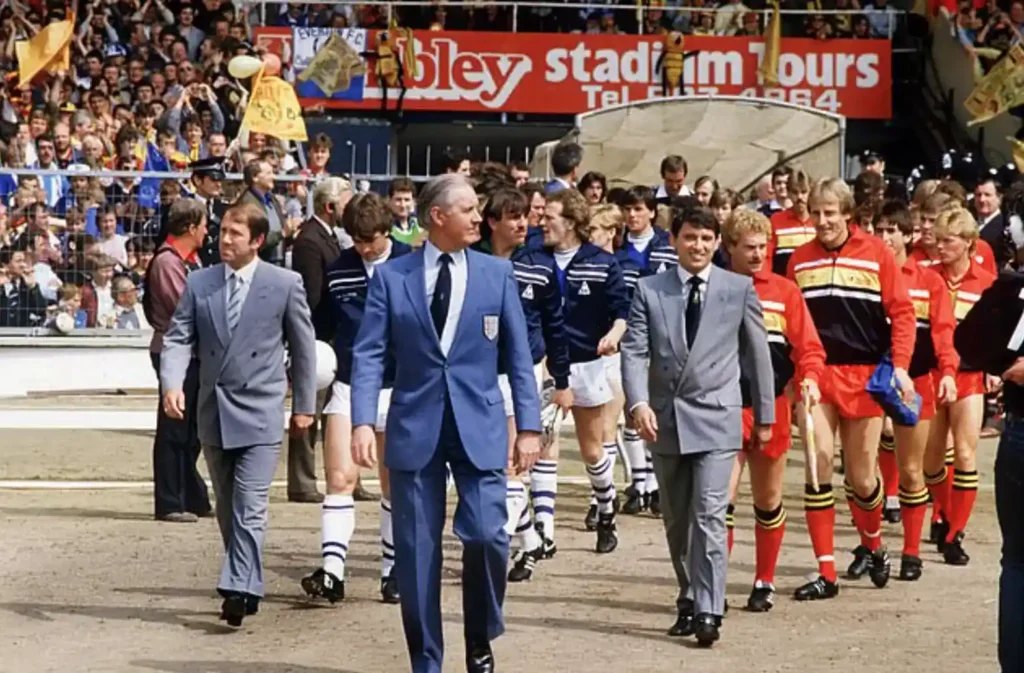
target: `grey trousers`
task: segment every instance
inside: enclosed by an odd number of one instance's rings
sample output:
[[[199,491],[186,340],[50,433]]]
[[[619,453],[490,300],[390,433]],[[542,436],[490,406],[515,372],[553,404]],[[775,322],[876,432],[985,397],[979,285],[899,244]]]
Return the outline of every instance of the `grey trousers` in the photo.
[[[216,447],[204,446],[204,454],[211,477],[215,496],[216,514],[225,550],[225,556],[218,585],[218,592],[240,592],[260,597],[264,595],[262,556],[268,518],[269,489],[279,461],[280,444],[226,450]]]
[[[695,614],[707,613],[721,617],[724,611],[728,554],[725,519],[729,498],[729,486],[736,450],[677,455],[653,454],[653,464],[659,487],[661,506],[669,551],[679,586],[677,607],[681,607],[686,600],[693,600]]]
[[[316,414],[313,422],[306,432],[299,436],[288,435],[287,476],[287,492],[289,496],[307,495],[317,493],[316,455],[315,450],[318,439],[322,439],[324,428],[321,413],[325,405],[330,386],[317,393],[316,402]]]

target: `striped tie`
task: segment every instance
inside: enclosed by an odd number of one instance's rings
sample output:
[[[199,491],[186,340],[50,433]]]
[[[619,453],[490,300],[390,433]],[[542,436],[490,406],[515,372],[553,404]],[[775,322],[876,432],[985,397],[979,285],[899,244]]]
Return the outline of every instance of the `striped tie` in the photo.
[[[236,274],[232,274],[230,278],[229,296],[227,304],[227,321],[229,330],[229,334],[233,334],[239,319],[243,302],[241,290],[243,286],[243,280]]]

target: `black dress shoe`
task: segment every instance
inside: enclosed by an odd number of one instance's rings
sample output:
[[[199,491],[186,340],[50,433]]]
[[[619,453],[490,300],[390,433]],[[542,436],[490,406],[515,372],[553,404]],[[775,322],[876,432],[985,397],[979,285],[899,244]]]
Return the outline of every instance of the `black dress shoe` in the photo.
[[[482,644],[467,644],[466,664],[468,673],[493,673],[494,669],[494,657],[490,646],[487,642]]]
[[[381,592],[382,602],[389,604],[398,604],[400,601],[400,597],[397,578],[393,575],[381,579]]]
[[[694,618],[694,631],[698,644],[702,647],[711,647],[720,637],[719,631],[720,617],[706,613],[701,613]]]
[[[247,595],[245,596],[246,610],[246,616],[252,616],[258,614],[261,600],[259,596]]]
[[[318,504],[324,502],[324,494],[315,491],[310,493],[306,493],[288,494],[288,501],[294,503],[305,503]]]
[[[244,596],[240,594],[235,594],[225,598],[222,604],[222,610],[220,618],[228,623],[229,626],[236,627],[240,627],[247,612],[246,600]]]
[[[660,496],[658,490],[654,490],[646,495],[647,504],[647,508],[653,517],[660,518],[661,516]]]
[[[670,637],[687,637],[694,634],[694,606],[692,602],[686,600],[678,609],[678,614],[676,622],[670,628],[667,633]]]

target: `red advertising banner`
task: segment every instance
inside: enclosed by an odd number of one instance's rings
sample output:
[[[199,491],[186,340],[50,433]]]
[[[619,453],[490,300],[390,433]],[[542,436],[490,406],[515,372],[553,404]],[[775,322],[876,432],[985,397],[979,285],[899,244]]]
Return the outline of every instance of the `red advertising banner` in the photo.
[[[662,83],[656,66],[662,51],[662,37],[650,36],[418,31],[414,34],[418,77],[405,77],[408,88],[403,107],[408,110],[569,114],[662,96]],[[687,95],[733,95],[770,98],[859,118],[885,119],[891,117],[891,43],[887,40],[785,38],[782,42],[777,87],[763,87],[757,71],[765,50],[762,38],[688,36],[685,50],[700,52],[685,62],[684,77]],[[303,98],[302,104],[348,109],[379,109],[382,90],[371,71],[361,82],[352,82],[364,90],[348,92],[345,100]],[[306,39],[294,28],[255,28],[256,42],[289,61],[297,46],[293,41]],[[393,106],[397,91],[389,91],[389,106]],[[678,95],[678,87],[673,87],[670,94]]]

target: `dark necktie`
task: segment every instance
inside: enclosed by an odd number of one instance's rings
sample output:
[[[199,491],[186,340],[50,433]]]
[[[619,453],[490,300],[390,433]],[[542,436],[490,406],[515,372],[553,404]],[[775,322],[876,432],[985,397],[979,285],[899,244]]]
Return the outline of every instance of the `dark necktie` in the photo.
[[[450,265],[453,260],[449,254],[445,253],[439,257],[438,262],[440,267],[430,307],[431,316],[439,341],[442,337],[450,304],[452,283]]]
[[[690,288],[685,316],[685,322],[686,338],[688,349],[692,349],[693,344],[695,340],[699,326],[702,306],[702,302],[700,292],[700,287],[703,282],[701,278],[693,275],[688,281]]]

